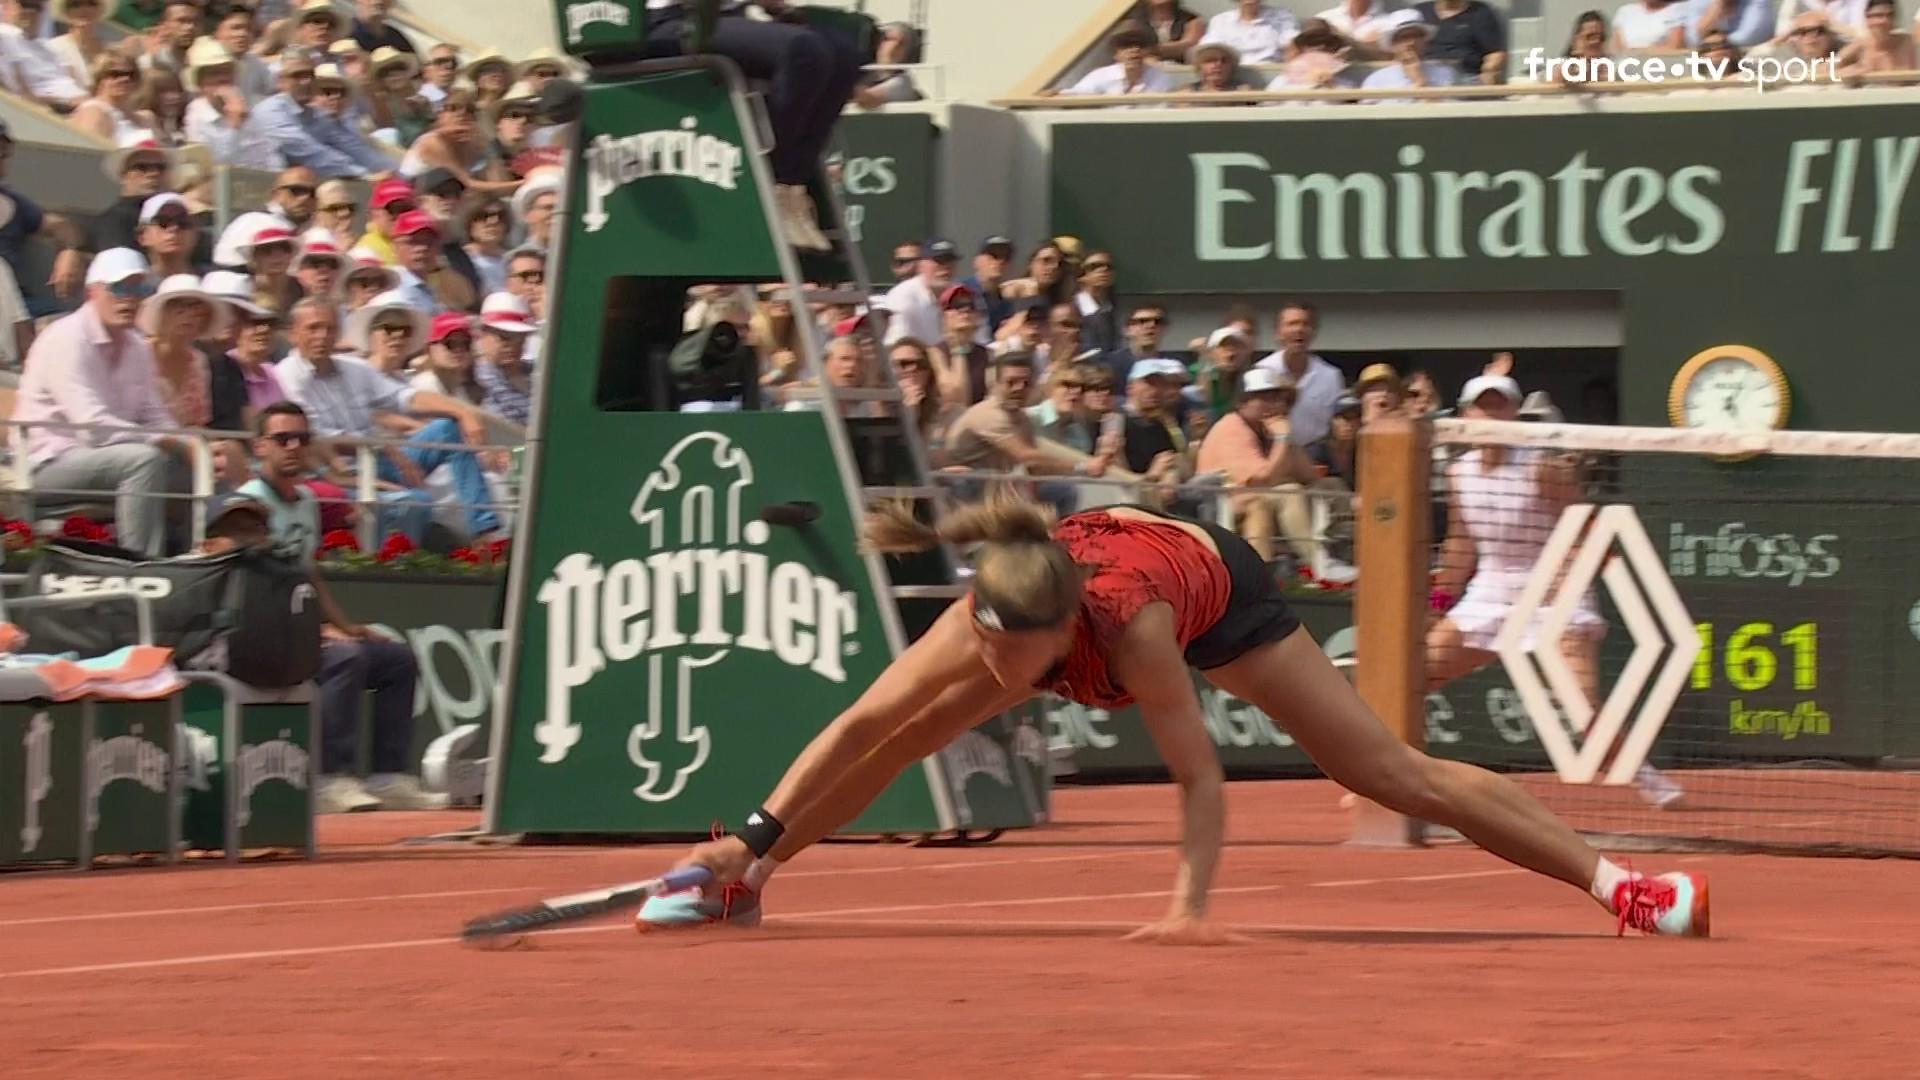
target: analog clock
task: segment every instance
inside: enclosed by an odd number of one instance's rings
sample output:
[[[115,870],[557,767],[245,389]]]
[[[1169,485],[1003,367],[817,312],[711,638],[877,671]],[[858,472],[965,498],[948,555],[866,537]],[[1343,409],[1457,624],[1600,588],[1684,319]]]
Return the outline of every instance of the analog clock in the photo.
[[[1748,433],[1784,429],[1791,407],[1790,386],[1780,366],[1762,352],[1745,346],[1724,345],[1702,351],[1686,361],[1674,378],[1669,397],[1669,421],[1677,427]]]

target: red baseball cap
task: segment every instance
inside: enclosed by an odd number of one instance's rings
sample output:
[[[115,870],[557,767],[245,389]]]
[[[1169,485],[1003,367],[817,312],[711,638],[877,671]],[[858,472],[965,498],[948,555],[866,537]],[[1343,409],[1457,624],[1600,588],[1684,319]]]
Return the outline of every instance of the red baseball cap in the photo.
[[[423,211],[413,210],[402,214],[396,221],[393,234],[395,238],[407,236],[424,231],[433,233],[437,237],[441,234],[438,222],[429,214]]]
[[[429,336],[430,343],[440,343],[454,333],[472,333],[472,321],[470,316],[461,312],[445,312],[435,317],[432,321]]]
[[[369,204],[376,209],[383,209],[394,201],[405,200],[411,201],[415,198],[412,186],[404,180],[390,179],[375,185]]]
[[[939,302],[942,309],[949,309],[962,306],[972,308],[975,304],[975,294],[971,288],[962,284],[954,284],[945,289],[940,295]],[[964,300],[963,304],[955,302],[958,300]]]

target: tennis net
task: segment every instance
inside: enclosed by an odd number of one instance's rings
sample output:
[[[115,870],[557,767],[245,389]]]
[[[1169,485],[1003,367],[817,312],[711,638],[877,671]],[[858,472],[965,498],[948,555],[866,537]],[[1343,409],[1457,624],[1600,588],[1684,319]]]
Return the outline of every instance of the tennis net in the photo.
[[[1433,497],[1448,525],[1435,533],[1434,617],[1427,639],[1429,750],[1505,768],[1575,827],[1613,847],[1920,854],[1920,634],[1920,435],[1788,432],[1756,435],[1694,430],[1443,420],[1436,422]]]

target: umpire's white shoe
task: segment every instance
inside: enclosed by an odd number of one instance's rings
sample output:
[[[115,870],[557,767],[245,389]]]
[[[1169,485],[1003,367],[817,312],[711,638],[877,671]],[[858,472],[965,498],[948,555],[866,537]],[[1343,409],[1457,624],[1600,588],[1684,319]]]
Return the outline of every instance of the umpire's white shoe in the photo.
[[[330,775],[322,778],[316,794],[317,812],[324,814],[333,814],[380,809],[381,800],[368,792],[359,779],[350,775]]]
[[[430,810],[445,809],[449,804],[448,796],[441,794],[424,792],[414,777],[404,774],[375,774],[368,777],[365,791],[377,801],[382,810]]]

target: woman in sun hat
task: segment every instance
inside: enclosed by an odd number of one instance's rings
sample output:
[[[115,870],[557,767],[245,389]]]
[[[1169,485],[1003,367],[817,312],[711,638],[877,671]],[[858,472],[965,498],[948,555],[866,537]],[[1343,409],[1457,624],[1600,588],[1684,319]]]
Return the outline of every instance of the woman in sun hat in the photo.
[[[253,302],[253,284],[248,276],[230,271],[216,271],[206,275],[201,286],[211,299],[227,307],[232,328],[220,353],[210,356],[212,421],[209,425],[219,430],[244,431],[250,426],[254,412],[286,397],[271,364],[277,351],[278,316]]]
[[[356,247],[348,251],[349,265],[342,277],[343,311],[350,314],[365,307],[383,294],[398,288],[400,283],[397,272],[368,249]]]
[[[425,351],[431,326],[429,313],[409,304],[398,292],[388,292],[349,315],[341,341],[342,348],[362,357],[373,367],[393,377],[403,377],[411,360]]]
[[[491,110],[496,102],[504,96],[517,76],[517,67],[497,50],[488,49],[475,56],[466,66],[461,74],[473,88],[476,104],[482,112]]]
[[[223,334],[232,316],[229,307],[204,291],[200,277],[190,274],[175,274],[164,279],[155,293],[144,301],[136,318],[136,327],[150,338],[159,390],[175,423],[184,427],[205,428],[212,422],[209,359],[198,343],[205,336]]]
[[[419,71],[418,62],[412,55],[384,46],[375,50],[368,61],[372,90],[368,102],[372,123],[387,140],[401,147],[408,147],[432,126],[436,108],[420,92],[417,76]]]
[[[250,236],[237,245],[247,271],[253,276],[256,303],[282,317],[301,296],[301,288],[291,272],[298,245],[293,229],[277,218],[268,215],[268,220],[255,228]]]

